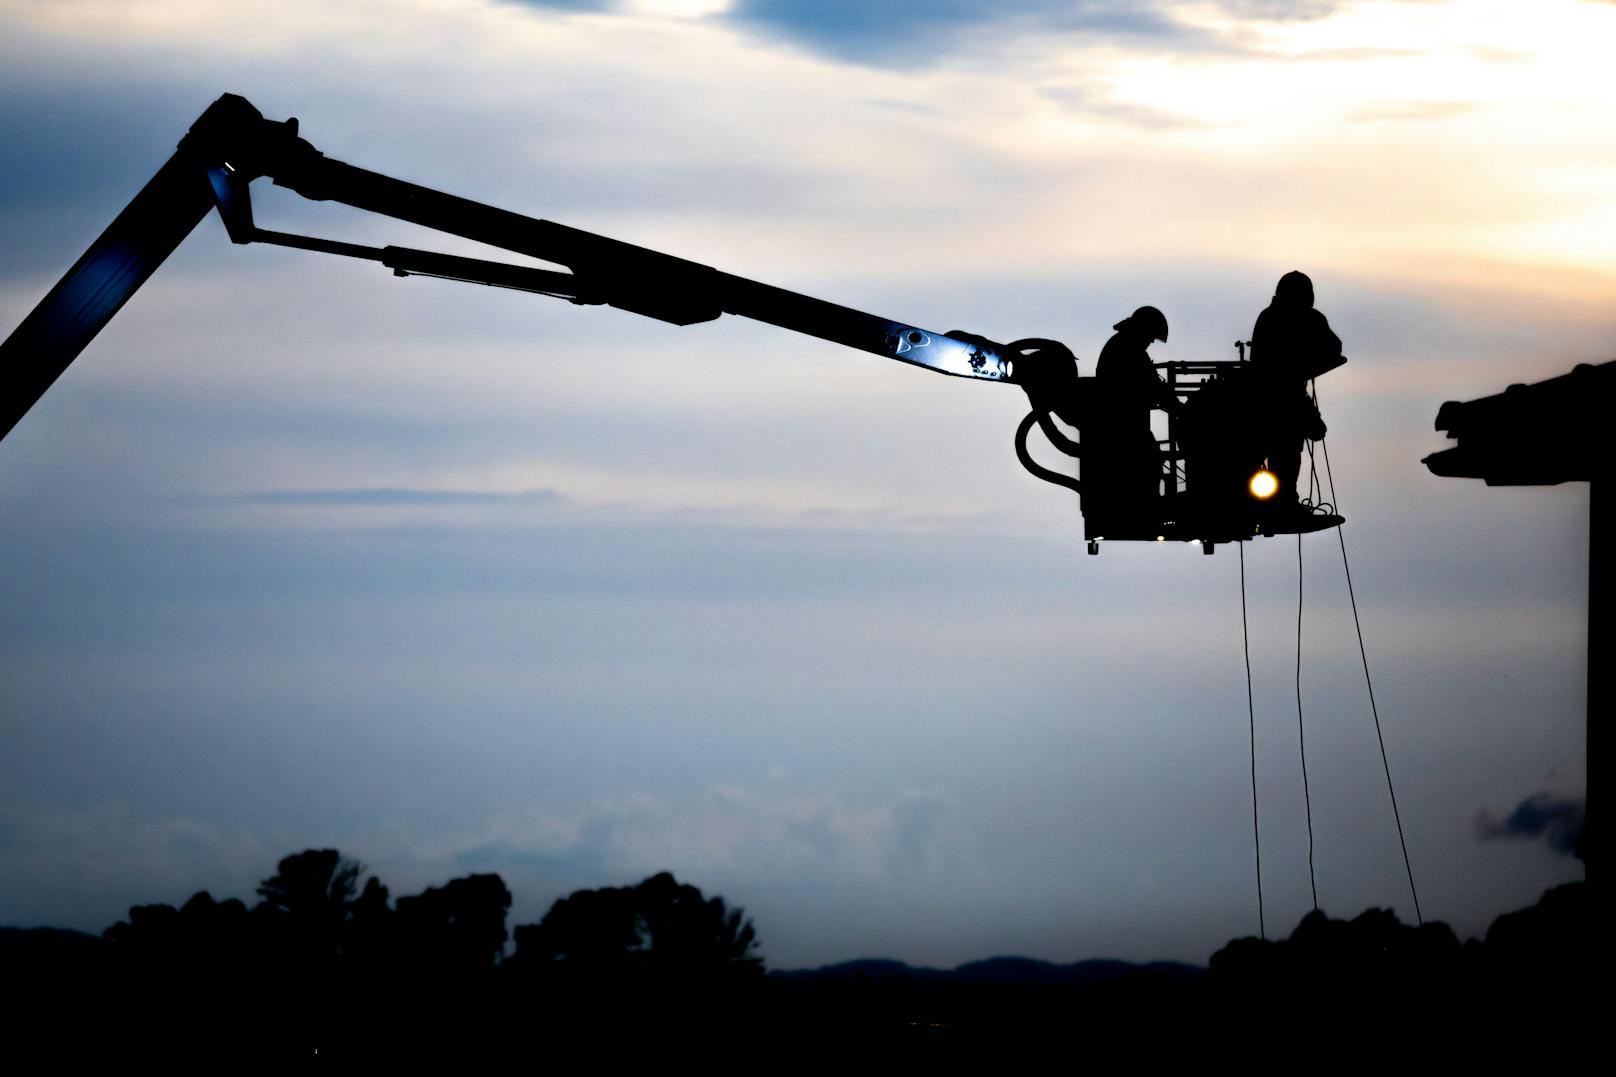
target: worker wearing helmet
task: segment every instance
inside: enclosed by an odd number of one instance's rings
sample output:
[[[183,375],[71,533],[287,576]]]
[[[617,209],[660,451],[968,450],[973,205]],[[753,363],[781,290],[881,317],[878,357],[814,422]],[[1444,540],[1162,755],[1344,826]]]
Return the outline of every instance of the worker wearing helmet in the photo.
[[[1176,413],[1180,403],[1157,374],[1147,348],[1154,342],[1168,340],[1168,322],[1160,310],[1152,306],[1143,306],[1114,326],[1115,333],[1102,348],[1097,361],[1096,380],[1105,404],[1086,433],[1098,436],[1085,438],[1085,460],[1100,466],[1086,469],[1085,488],[1103,500],[1138,507],[1139,503],[1159,496],[1162,467],[1158,444],[1149,422],[1154,408]]]
[[[1097,360],[1096,375],[1101,380],[1113,403],[1127,410],[1131,421],[1148,429],[1150,411],[1154,408],[1173,411],[1179,403],[1157,374],[1147,350],[1152,342],[1168,340],[1168,323],[1161,311],[1153,306],[1142,306],[1131,315],[1113,326],[1115,333],[1102,349]]]
[[[1304,441],[1321,439],[1327,431],[1307,388],[1310,378],[1341,363],[1342,345],[1323,313],[1314,308],[1314,291],[1311,279],[1299,271],[1288,272],[1279,280],[1271,304],[1258,315],[1251,337],[1252,372],[1257,375],[1260,410],[1267,420],[1261,436],[1268,466],[1281,484],[1275,500],[1280,506],[1298,504],[1297,484]]]

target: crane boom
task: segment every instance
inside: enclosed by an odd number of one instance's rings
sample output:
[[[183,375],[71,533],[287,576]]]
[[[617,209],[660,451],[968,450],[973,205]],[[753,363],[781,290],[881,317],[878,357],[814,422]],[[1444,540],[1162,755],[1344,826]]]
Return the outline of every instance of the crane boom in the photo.
[[[0,347],[5,409],[0,414],[2,438],[216,203],[236,243],[266,242],[382,261],[402,274],[445,276],[604,304],[682,326],[712,320],[727,312],[955,376],[995,381],[1011,381],[1010,352],[985,341],[967,341],[716,270],[710,266],[413,184],[327,157],[297,135],[297,121],[267,121],[246,99],[227,93],[205,111],[167,163]],[[252,225],[246,185],[261,175],[309,199],[336,201],[565,267],[570,273],[399,248],[371,248],[259,229]]]

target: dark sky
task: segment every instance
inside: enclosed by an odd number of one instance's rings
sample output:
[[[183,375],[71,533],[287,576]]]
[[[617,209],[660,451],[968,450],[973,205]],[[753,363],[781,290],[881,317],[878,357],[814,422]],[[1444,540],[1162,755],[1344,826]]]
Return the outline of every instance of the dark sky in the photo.
[[[0,448],[0,922],[102,929],[133,903],[250,892],[285,852],[334,844],[404,893],[474,870],[502,873],[524,923],[572,888],[630,883],[663,868],[748,908],[774,966],[878,954],[943,965],[996,953],[1197,960],[1256,925],[1237,559],[1232,549],[1114,545],[1086,558],[1073,500],[1023,474],[1010,451],[1020,393],[951,379],[734,319],[687,328],[279,250],[233,247],[208,219]],[[1495,490],[1427,475],[1437,405],[1612,357],[1610,151],[1596,143],[1616,104],[1597,47],[1616,27],[1611,5],[1418,4],[971,4],[642,3],[419,3],[0,3],[0,325],[10,329],[157,167],[208,101],[238,91],[336,158],[938,329],[1065,339],[1087,372],[1115,320],[1149,301],[1173,323],[1159,359],[1230,358],[1283,271],[1305,268],[1352,361],[1319,383],[1390,758],[1425,912],[1472,932],[1580,870],[1545,842],[1480,841],[1474,822],[1537,793],[1582,793],[1586,490]],[[1412,916],[1333,535],[1305,541],[1304,685],[1320,901],[1337,915],[1383,905]],[[1290,927],[1309,905],[1294,696],[1296,547],[1269,539],[1248,546],[1268,923]],[[468,250],[467,245],[265,187],[255,193],[260,224],[363,242]]]

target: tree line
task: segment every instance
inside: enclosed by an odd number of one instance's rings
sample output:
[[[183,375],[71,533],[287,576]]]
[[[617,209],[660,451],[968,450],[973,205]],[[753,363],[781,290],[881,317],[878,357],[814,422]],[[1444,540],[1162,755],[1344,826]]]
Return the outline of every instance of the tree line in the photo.
[[[139,904],[98,938],[65,931],[10,932],[2,950],[6,1001],[35,1020],[15,1022],[4,1046],[14,1049],[47,1030],[49,1042],[116,1055],[144,1056],[152,1051],[219,1065],[319,1055],[333,1061],[510,1056],[531,1029],[602,1036],[619,1027],[693,1029],[752,1004],[764,971],[755,927],[742,910],[662,872],[631,886],[582,890],[556,901],[539,922],[506,929],[511,893],[498,874],[471,874],[396,900],[380,880],[334,849],[311,849],[285,857],[257,887],[255,904],[200,891],[181,905]],[[87,1043],[75,1038],[80,1026],[98,1038]]]
[[[343,975],[383,972],[390,976],[421,974],[470,981],[496,973],[551,980],[650,978],[670,975],[707,982],[750,981],[763,973],[755,928],[743,911],[661,872],[634,886],[583,890],[558,900],[538,923],[514,928],[515,951],[507,956],[507,914],[513,897],[498,874],[472,874],[391,902],[389,889],[374,876],[363,879],[364,866],[332,849],[311,849],[281,859],[274,874],[260,882],[252,909],[239,899],[217,901],[204,890],[179,907],[163,904],[135,906],[103,935],[113,949],[133,959],[163,955],[163,962],[265,963],[306,974]]]
[[[138,905],[99,937],[47,929],[0,929],[0,1057],[164,1058],[219,1069],[312,1058],[347,1064],[533,1060],[564,1046],[612,1056],[681,1050],[691,1057],[751,1059],[742,1049],[814,1049],[876,1042],[904,1045],[1074,1043],[1091,1059],[1230,1042],[1242,1029],[1261,1028],[1267,1045],[1310,1049],[1319,1042],[1378,1044],[1385,1036],[1414,1037],[1475,1057],[1551,1029],[1571,1040],[1588,1030],[1599,995],[1585,985],[1604,970],[1594,939],[1603,931],[1586,883],[1560,885],[1530,907],[1498,918],[1482,938],[1462,941],[1444,923],[1405,924],[1382,908],[1338,921],[1315,909],[1286,937],[1233,939],[1206,966],[1090,961],[1063,967],[1021,958],[978,962],[947,972],[873,960],[765,976],[755,927],[742,910],[662,872],[630,886],[581,890],[556,901],[538,922],[506,929],[512,895],[498,874],[471,874],[396,900],[380,880],[334,849],[311,849],[286,857],[257,888],[255,904],[198,893],[181,905]]]

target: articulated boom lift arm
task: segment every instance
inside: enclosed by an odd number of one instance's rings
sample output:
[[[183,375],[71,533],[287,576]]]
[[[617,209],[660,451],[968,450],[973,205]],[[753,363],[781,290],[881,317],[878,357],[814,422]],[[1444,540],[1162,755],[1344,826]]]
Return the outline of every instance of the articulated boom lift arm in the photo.
[[[962,340],[717,271],[710,267],[544,220],[535,219],[382,175],[326,157],[298,135],[297,121],[269,122],[241,96],[224,95],[199,118],[172,157],[80,260],[0,347],[0,372],[5,392],[0,424],[2,438],[211,208],[218,206],[234,243],[264,242],[377,261],[399,273],[450,278],[566,298],[578,303],[609,305],[681,326],[711,320],[728,312],[953,375],[995,381],[1011,380],[1011,351],[981,339]],[[253,223],[247,184],[261,176],[310,199],[337,201],[566,267],[564,272],[396,247],[375,248],[259,229]]]

